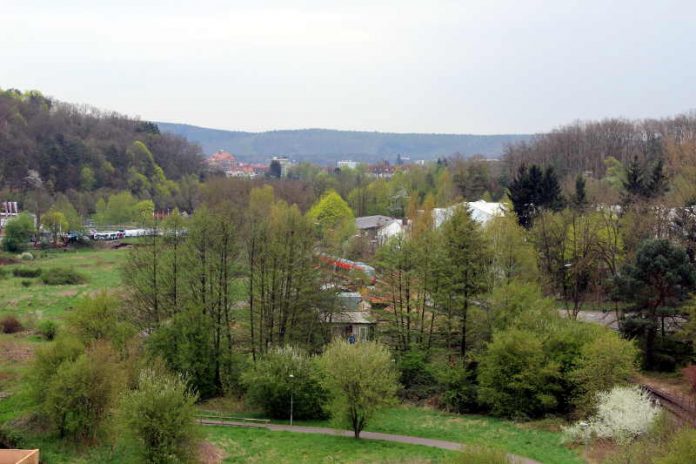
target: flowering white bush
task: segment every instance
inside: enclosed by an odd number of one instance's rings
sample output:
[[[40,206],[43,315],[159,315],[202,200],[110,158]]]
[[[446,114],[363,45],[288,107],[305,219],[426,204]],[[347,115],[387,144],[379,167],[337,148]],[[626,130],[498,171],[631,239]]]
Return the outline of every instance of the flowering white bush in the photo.
[[[570,441],[581,441],[586,434],[600,438],[609,439],[619,442],[625,442],[647,432],[651,425],[660,413],[660,408],[651,400],[650,395],[634,385],[633,387],[614,387],[611,391],[598,393],[597,398],[597,414],[586,423],[578,422],[564,429],[565,438]]]

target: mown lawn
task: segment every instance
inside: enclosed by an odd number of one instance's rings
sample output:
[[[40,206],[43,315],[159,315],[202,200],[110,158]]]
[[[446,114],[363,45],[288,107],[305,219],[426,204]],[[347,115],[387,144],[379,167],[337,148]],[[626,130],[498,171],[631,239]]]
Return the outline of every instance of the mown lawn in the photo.
[[[502,449],[507,452],[531,458],[548,464],[582,463],[583,461],[575,451],[564,446],[561,442],[561,434],[537,427],[535,423],[517,423],[487,416],[450,414],[429,408],[403,406],[386,410],[374,417],[366,427],[367,431],[381,432],[438,439]],[[330,421],[307,421],[300,424],[313,426],[332,427]]]
[[[14,314],[21,319],[29,317],[40,318],[60,318],[64,311],[72,307],[79,298],[103,289],[117,289],[121,284],[120,266],[124,261],[128,253],[126,249],[84,249],[76,251],[55,250],[34,252],[38,257],[32,261],[24,261],[19,264],[5,265],[1,268],[8,270],[8,275],[0,280],[0,314]],[[49,286],[42,283],[40,278],[13,277],[12,270],[18,267],[50,269],[59,267],[74,269],[84,274],[88,279],[86,283],[78,285],[67,285]],[[22,286],[22,281],[32,282],[28,287]]]
[[[346,437],[294,433],[290,432],[274,432],[263,429],[251,429],[231,427],[210,427],[206,429],[208,439],[227,454],[224,463],[273,464],[391,464],[403,463],[422,464],[446,463],[456,453],[423,446],[367,440],[357,440]]]

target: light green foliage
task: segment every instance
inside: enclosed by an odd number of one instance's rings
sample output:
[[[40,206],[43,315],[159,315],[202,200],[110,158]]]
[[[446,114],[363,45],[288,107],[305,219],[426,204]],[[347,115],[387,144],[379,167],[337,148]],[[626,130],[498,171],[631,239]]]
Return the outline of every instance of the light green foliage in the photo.
[[[484,228],[484,234],[490,243],[492,251],[491,280],[492,287],[502,283],[507,283],[514,279],[519,281],[534,282],[538,280],[537,256],[536,251],[527,236],[526,230],[519,225],[514,215],[507,214],[492,219]]]
[[[63,213],[56,211],[50,211],[42,216],[41,221],[43,227],[50,231],[53,237],[54,242],[56,242],[59,234],[63,232],[67,231],[68,226],[68,222]]]
[[[287,346],[273,349],[264,355],[246,370],[242,377],[242,382],[247,392],[247,400],[264,411],[269,416],[275,418],[289,418],[291,394],[294,405],[293,415],[295,419],[316,419],[324,416],[323,406],[327,398],[327,394],[321,384],[321,374],[316,363],[301,350]]]
[[[315,225],[326,246],[339,251],[343,243],[355,232],[354,216],[352,210],[336,191],[330,190],[322,196],[320,200],[308,211],[307,216]]]
[[[93,297],[86,297],[76,303],[75,308],[67,315],[67,331],[83,343],[88,344],[98,341],[109,341],[119,348],[123,348],[129,338],[135,334],[135,328],[127,319],[121,308],[121,300],[112,294],[102,291]]]
[[[330,394],[329,410],[334,420],[340,423],[349,425],[357,438],[374,414],[382,408],[393,403],[397,389],[397,373],[389,350],[384,346],[376,342],[364,342],[352,345],[337,338],[327,348],[320,360],[320,364],[325,374],[325,384]]]
[[[579,410],[589,412],[594,409],[594,400],[597,393],[611,389],[614,385],[624,385],[628,383],[637,370],[638,351],[633,341],[623,340],[618,334],[608,331],[602,331],[596,338],[582,347],[580,355],[576,362],[576,367],[570,374],[571,379],[577,384],[579,397],[576,401]]]
[[[8,221],[4,231],[5,235],[2,241],[3,249],[10,252],[20,252],[25,249],[28,242],[34,231],[34,222],[32,217],[29,214],[23,213],[17,217]]]
[[[516,329],[495,333],[485,353],[481,356],[478,373],[480,402],[489,406],[494,414],[509,417],[538,417],[558,406],[555,396],[557,390],[557,379],[560,374],[558,365],[549,359],[539,338],[534,332]]]
[[[79,231],[83,229],[82,219],[77,211],[65,195],[59,194],[50,211],[54,211],[63,214],[67,223],[67,227],[63,229],[64,232],[71,231]]]
[[[696,462],[696,430],[684,429],[678,433],[668,445],[668,451],[665,455],[655,460],[655,464],[680,464]]]
[[[135,206],[137,201],[130,192],[120,192],[109,197],[107,202],[100,198],[97,202],[96,207],[95,221],[99,224],[104,225],[115,225],[128,223],[136,219]]]
[[[119,425],[119,441],[126,445],[134,444],[137,449],[140,462],[150,464],[173,464],[195,462],[195,455],[197,450],[198,430],[195,424],[195,408],[196,396],[188,390],[185,383],[179,377],[150,369],[140,372],[137,389],[126,393],[121,400],[117,415],[117,421]]]
[[[80,186],[83,190],[87,191],[91,191],[95,187],[96,183],[96,179],[94,171],[91,167],[87,166],[83,166],[80,172]]]
[[[555,302],[551,298],[544,297],[540,289],[536,284],[513,281],[507,284],[494,288],[490,296],[490,310],[491,324],[494,330],[502,330],[513,327],[542,332],[546,331],[558,318]]]
[[[623,188],[626,181],[626,171],[622,162],[612,156],[608,156],[603,160],[606,170],[606,174],[603,180],[609,184],[613,188],[618,191],[622,191]]]
[[[50,354],[50,348],[38,354],[34,370],[34,392],[42,391],[35,396],[41,417],[60,438],[68,438],[76,441],[96,439],[102,430],[103,425],[119,393],[125,387],[125,378],[120,367],[116,362],[114,352],[106,345],[96,345],[85,352],[81,352],[77,345],[58,345],[60,353]]]

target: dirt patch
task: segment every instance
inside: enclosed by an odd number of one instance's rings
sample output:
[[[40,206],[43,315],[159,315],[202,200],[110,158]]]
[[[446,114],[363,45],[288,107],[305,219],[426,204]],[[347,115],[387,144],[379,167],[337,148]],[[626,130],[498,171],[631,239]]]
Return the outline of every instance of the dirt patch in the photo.
[[[58,293],[58,296],[65,297],[72,297],[77,295],[79,291],[75,290],[66,290]]]
[[[0,344],[0,359],[16,362],[23,362],[32,358],[34,354],[34,350],[32,346],[27,344],[23,344],[11,341],[7,341]]]
[[[225,452],[211,443],[204,440],[199,446],[198,453],[199,458],[199,462],[203,464],[218,464],[222,463],[226,456]]]
[[[19,263],[19,260],[15,259],[16,258],[4,257],[0,257],[0,266],[3,265],[10,265]]]

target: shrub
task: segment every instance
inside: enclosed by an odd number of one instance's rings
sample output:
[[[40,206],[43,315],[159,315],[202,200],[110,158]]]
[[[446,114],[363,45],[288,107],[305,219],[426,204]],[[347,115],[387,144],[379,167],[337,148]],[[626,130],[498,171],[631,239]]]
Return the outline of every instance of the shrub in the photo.
[[[597,414],[587,422],[587,433],[583,427],[583,423],[579,422],[563,430],[567,441],[581,441],[585,433],[603,439],[611,439],[619,443],[624,443],[648,432],[660,413],[660,408],[654,404],[649,395],[636,386],[630,387],[614,387],[610,392],[601,392],[597,394]]]
[[[468,445],[451,460],[451,464],[509,464],[510,462],[505,452],[500,450],[478,446]]]
[[[2,242],[2,245],[5,250],[14,253],[23,251],[34,230],[34,221],[32,217],[26,213],[22,213],[14,219],[8,221],[5,228],[5,236]]]
[[[633,342],[622,339],[615,333],[607,331],[583,346],[575,368],[570,374],[571,380],[576,384],[579,391],[575,403],[582,412],[593,412],[593,403],[598,392],[610,390],[614,386],[627,384],[636,371],[639,353]]]
[[[247,399],[251,404],[261,408],[269,416],[275,418],[289,418],[291,393],[293,397],[294,417],[298,419],[311,419],[325,417],[323,406],[327,399],[327,394],[321,383],[321,377],[317,366],[308,356],[298,349],[291,347],[275,348],[261,358],[242,375],[242,382],[247,391]]]
[[[116,415],[120,431],[118,440],[129,445],[133,443],[143,462],[167,464],[191,462],[197,449],[198,430],[195,421],[195,403],[197,398],[187,388],[185,383],[180,377],[166,373],[158,373],[151,369],[146,369],[140,373],[137,389],[123,395]]]
[[[44,319],[39,322],[37,329],[38,333],[46,340],[51,341],[55,338],[58,328],[57,324],[53,320]]]
[[[9,273],[9,272],[7,269],[0,267],[0,280],[6,279]]]
[[[655,460],[655,464],[677,464],[692,463],[696,462],[696,430],[690,429],[681,430],[669,443],[667,447],[669,451],[663,456]]]
[[[476,367],[475,363],[471,363],[464,369],[460,366],[452,367],[448,365],[439,366],[434,370],[437,381],[439,393],[438,402],[438,406],[450,412],[463,413],[468,413],[480,411],[477,395],[478,386],[476,382]]]
[[[18,267],[20,268],[14,268],[12,272],[15,277],[32,278],[39,277],[42,273],[42,268],[24,268]]]
[[[437,391],[437,383],[428,363],[426,353],[416,348],[412,348],[404,353],[399,357],[397,366],[400,372],[400,382],[403,387],[401,394],[402,397],[409,400],[421,400],[432,396]]]
[[[45,391],[40,395],[41,400],[38,404],[42,418],[47,421],[48,425],[61,438],[69,438],[76,441],[93,440],[97,438],[108,413],[114,405],[119,393],[125,386],[125,377],[114,352],[106,345],[93,345],[90,350],[72,358],[76,353],[66,352],[68,357],[55,359],[58,363],[56,369],[48,373],[44,372],[45,377],[41,378],[35,377],[35,381],[41,382],[40,388]]]
[[[66,268],[55,268],[42,273],[41,278],[44,284],[49,285],[73,285],[85,283],[87,279],[84,275],[74,270]]]
[[[493,340],[482,355],[478,369],[479,399],[482,403],[489,406],[494,414],[509,417],[537,417],[556,407],[557,401],[554,394],[558,388],[557,383],[559,372],[558,365],[548,359],[539,336],[535,333],[527,330],[512,329],[495,333]]]
[[[30,261],[34,259],[34,256],[29,252],[24,252],[20,254],[20,259],[26,261]]]
[[[11,334],[19,332],[23,330],[23,326],[20,322],[15,316],[10,315],[4,317],[0,322],[0,328],[3,333],[7,334]]]
[[[398,374],[395,370],[390,352],[385,346],[375,342],[363,342],[352,345],[343,340],[337,339],[329,345],[319,360],[325,375],[325,384],[331,396],[328,407],[335,422],[351,425],[356,439],[374,414],[380,409],[393,403],[398,386],[397,382]]]
[[[20,284],[21,284],[22,287],[27,288],[33,285],[33,281],[31,280],[21,280]]]

